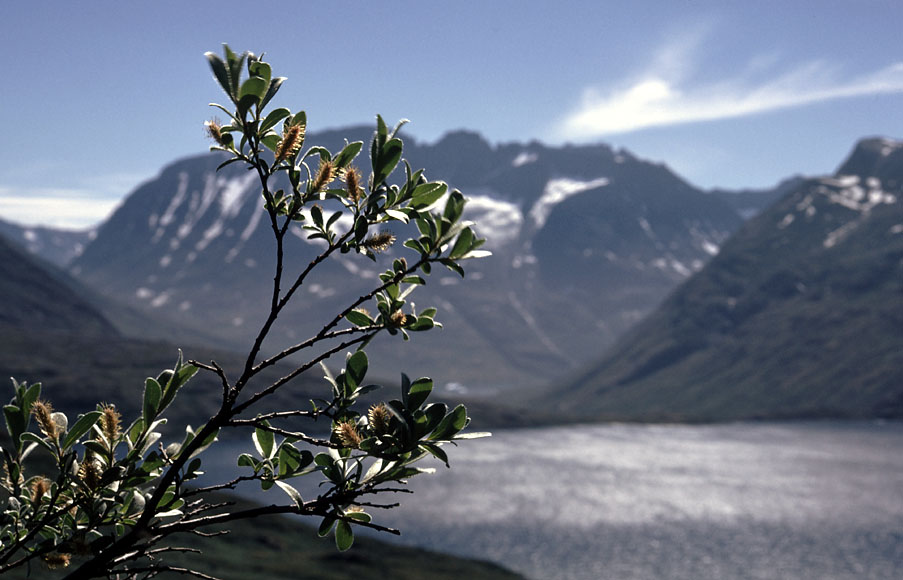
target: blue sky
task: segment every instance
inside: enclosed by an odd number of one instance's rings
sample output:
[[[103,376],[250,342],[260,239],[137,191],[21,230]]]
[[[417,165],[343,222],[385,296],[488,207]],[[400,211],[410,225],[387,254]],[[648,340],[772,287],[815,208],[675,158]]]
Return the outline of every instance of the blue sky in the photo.
[[[175,158],[207,150],[202,123],[215,114],[206,104],[223,100],[201,55],[227,41],[234,50],[265,51],[277,75],[289,77],[277,99],[279,105],[307,111],[310,131],[372,122],[378,112],[390,121],[410,118],[409,132],[420,141],[435,141],[446,131],[463,128],[480,131],[491,143],[538,140],[552,144],[602,142],[629,149],[640,157],[664,162],[698,187],[766,187],[789,175],[833,172],[858,138],[875,135],[903,138],[903,45],[899,43],[903,4],[897,0],[622,1],[559,0],[555,2],[499,1],[241,2],[236,1],[68,2],[6,1],[0,7],[0,47],[5,55],[0,106],[0,216],[29,224],[81,227],[101,221],[123,196]]]

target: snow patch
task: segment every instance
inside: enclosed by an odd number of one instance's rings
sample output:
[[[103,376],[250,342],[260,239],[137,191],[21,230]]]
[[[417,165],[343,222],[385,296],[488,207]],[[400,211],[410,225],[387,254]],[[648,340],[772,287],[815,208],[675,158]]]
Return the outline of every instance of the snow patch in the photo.
[[[162,268],[166,268],[170,264],[172,260],[172,256],[168,254],[160,258],[159,262],[159,266]]]
[[[29,242],[36,242],[38,239],[38,235],[34,230],[30,229],[25,229],[23,234],[24,239]]]
[[[903,224],[896,224],[889,229],[889,233],[893,235],[899,234],[903,233]]]
[[[641,217],[638,220],[639,225],[644,232],[650,239],[655,240],[656,237],[647,219]]]
[[[510,164],[514,167],[520,167],[527,164],[532,163],[538,160],[538,154],[531,152],[525,151],[521,151]]]
[[[245,192],[251,192],[250,186],[257,177],[256,173],[249,172],[242,177],[224,180],[220,184],[220,199],[221,214],[225,217],[234,217],[239,213]]]
[[[823,242],[823,246],[826,248],[832,248],[844,239],[848,235],[857,228],[860,222],[858,219],[847,223],[828,234]]]
[[[540,198],[530,210],[529,214],[537,228],[543,227],[553,207],[568,198],[585,191],[604,186],[610,182],[605,176],[588,181],[581,181],[569,178],[562,178],[552,179],[548,181]]]
[[[865,188],[861,184],[859,176],[842,176],[836,179],[824,179],[816,192],[825,196],[832,203],[863,213],[867,213],[877,205],[897,203],[896,196],[881,189],[881,181],[873,176],[865,180]]]
[[[880,152],[882,156],[888,156],[896,150],[903,147],[903,142],[894,141],[887,139],[881,139],[882,148]]]
[[[709,240],[703,239],[701,246],[703,251],[711,256],[717,255],[719,251],[719,246]]]
[[[486,195],[478,195],[474,196],[468,196],[465,208],[465,217],[476,222],[476,229],[478,234],[490,241],[494,248],[508,243],[516,239],[519,235],[524,221],[524,217],[520,209],[516,204]]]
[[[166,209],[157,222],[158,227],[152,240],[155,244],[164,235],[166,227],[174,220],[176,211],[186,199],[189,176],[187,172],[180,172],[179,177],[179,184],[176,192]]]
[[[692,270],[678,260],[672,259],[669,264],[671,268],[681,276],[688,277],[692,274]]]
[[[218,220],[203,233],[201,240],[196,243],[195,248],[198,251],[202,251],[216,238],[224,231],[224,224],[222,220]]]
[[[136,290],[135,294],[137,298],[142,300],[151,298],[154,294],[152,290],[144,287],[140,287]]]
[[[795,215],[791,213],[787,213],[778,225],[778,229],[784,229],[793,223],[795,219]]]
[[[165,291],[150,301],[150,306],[154,308],[158,308],[164,305],[169,301],[170,297],[169,291]]]

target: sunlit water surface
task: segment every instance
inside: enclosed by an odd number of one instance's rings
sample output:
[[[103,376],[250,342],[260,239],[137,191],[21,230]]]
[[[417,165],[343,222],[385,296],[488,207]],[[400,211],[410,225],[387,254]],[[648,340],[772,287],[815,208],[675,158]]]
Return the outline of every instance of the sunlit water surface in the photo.
[[[416,494],[397,497],[403,507],[386,512],[374,511],[378,522],[403,529],[400,541],[462,555],[495,561],[534,579],[837,579],[903,579],[903,423],[807,423],[803,424],[735,424],[700,426],[619,425],[554,428],[495,432],[491,439],[468,441],[450,450],[452,470],[439,465],[437,475],[413,477],[410,486]]]

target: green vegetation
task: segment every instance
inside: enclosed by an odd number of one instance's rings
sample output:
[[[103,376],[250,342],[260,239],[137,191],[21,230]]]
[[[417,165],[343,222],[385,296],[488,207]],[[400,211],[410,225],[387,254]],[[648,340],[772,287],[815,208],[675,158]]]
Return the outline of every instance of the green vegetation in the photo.
[[[211,68],[231,106],[214,105],[229,117],[225,124],[212,120],[206,125],[217,150],[228,154],[221,166],[243,164],[258,177],[262,199],[276,247],[272,294],[263,298],[270,310],[245,358],[232,371],[216,361],[178,360],[173,367],[147,379],[139,403],[118,407],[106,401],[72,419],[43,399],[41,383],[13,382],[14,396],[3,409],[8,438],[0,453],[5,470],[0,521],[0,573],[27,569],[41,560],[51,568],[74,568],[67,578],[149,578],[168,571],[209,578],[192,564],[178,566],[172,557],[192,548],[181,540],[245,522],[294,514],[318,518],[320,536],[332,535],[339,551],[352,547],[355,526],[396,533],[375,521],[369,510],[395,507],[378,497],[404,491],[407,478],[432,471],[413,464],[430,455],[449,465],[443,444],[487,435],[462,432],[470,420],[464,407],[430,402],[432,379],[401,376],[400,396],[365,405],[379,387],[366,382],[369,360],[364,348],[381,334],[400,339],[438,327],[436,308],[416,309],[410,299],[437,265],[464,276],[461,261],[486,255],[470,223],[460,220],[466,202],[462,194],[427,178],[402,160],[401,122],[391,132],[380,116],[369,149],[371,170],[366,181],[353,163],[363,149],[363,141],[350,142],[335,154],[320,146],[305,148],[306,114],[282,108],[266,109],[285,79],[273,76],[271,66],[253,53],[236,54],[226,46],[224,58],[207,53]],[[280,314],[321,263],[340,252],[375,261],[397,238],[384,227],[389,223],[417,227],[404,244],[410,255],[395,259],[373,281],[372,289],[330,316],[317,333],[272,355],[264,355],[264,344]],[[256,452],[238,456],[239,475],[229,481],[196,487],[204,451],[222,436],[249,434]],[[210,404],[198,426],[163,438],[171,407],[199,370],[214,380]],[[278,494],[288,502],[255,507],[218,501],[216,493],[250,483]],[[284,242],[297,226],[320,243],[320,254],[306,265],[294,264]],[[305,475],[322,479],[317,497],[304,499],[292,481]],[[306,397],[312,373],[325,376],[318,395]],[[335,374],[326,364],[332,355],[346,353],[343,368]],[[141,346],[123,345],[118,354],[137,355]],[[403,163],[404,175],[399,185],[388,180]],[[329,431],[327,436],[312,436],[310,430]]]

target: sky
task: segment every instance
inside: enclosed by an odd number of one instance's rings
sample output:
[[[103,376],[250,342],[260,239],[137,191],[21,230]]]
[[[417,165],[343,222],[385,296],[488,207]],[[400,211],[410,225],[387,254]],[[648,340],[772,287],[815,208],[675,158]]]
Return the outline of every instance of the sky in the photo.
[[[790,176],[832,173],[860,138],[879,135],[903,140],[903,3],[898,0],[682,0],[430,1],[426,0],[241,2],[234,0],[157,0],[153,2],[6,0],[0,3],[0,48],[5,56],[0,85],[0,217],[31,225],[82,228],[101,222],[127,194],[173,160],[209,149],[202,124],[216,114],[207,104],[226,100],[214,82],[203,54],[227,43],[236,51],[264,52],[276,75],[288,77],[273,104],[307,112],[309,131],[373,122],[378,113],[389,122],[409,118],[408,133],[419,141],[434,142],[451,129],[475,129],[493,144],[538,140],[551,145],[600,142],[631,150],[636,156],[665,164],[698,188],[764,188]]]

